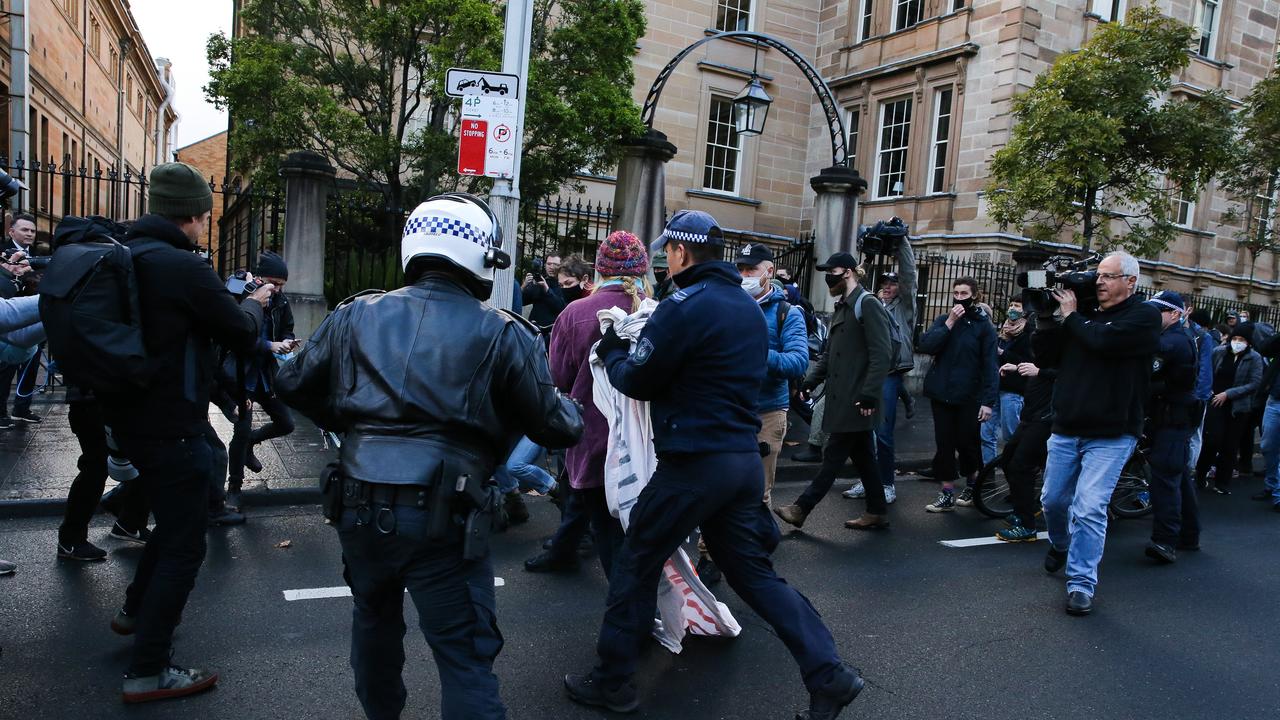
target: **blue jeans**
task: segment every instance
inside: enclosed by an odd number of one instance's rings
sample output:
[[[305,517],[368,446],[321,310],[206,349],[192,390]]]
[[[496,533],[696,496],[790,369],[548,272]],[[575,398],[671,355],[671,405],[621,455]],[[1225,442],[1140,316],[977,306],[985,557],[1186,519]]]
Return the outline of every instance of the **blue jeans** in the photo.
[[[1266,488],[1272,492],[1272,502],[1280,506],[1280,402],[1269,397],[1264,410],[1262,433],[1262,449],[1265,465]]]
[[[881,424],[875,431],[879,475],[884,488],[894,488],[896,467],[895,448],[895,432],[897,408],[904,375],[903,373],[894,373],[887,376],[883,388],[881,403]]]
[[[998,442],[1008,443],[1018,425],[1024,400],[1022,395],[1010,392],[1000,392],[997,406],[993,408],[992,417],[980,426],[980,434],[982,442],[982,458],[984,466],[998,456]]]
[[[1068,592],[1081,591],[1092,597],[1096,586],[1098,569],[1103,553],[1108,519],[1108,504],[1122,470],[1135,448],[1138,439],[1134,435],[1115,438],[1088,438],[1064,436],[1055,433],[1049,438],[1048,455],[1041,500],[1050,543],[1055,549],[1070,551],[1066,568]]]
[[[518,490],[525,491],[531,489],[545,495],[555,486],[555,479],[545,470],[536,464],[545,456],[545,449],[539,446],[527,437],[522,437],[504,466],[499,466],[495,471],[495,479],[501,492],[505,494]]]

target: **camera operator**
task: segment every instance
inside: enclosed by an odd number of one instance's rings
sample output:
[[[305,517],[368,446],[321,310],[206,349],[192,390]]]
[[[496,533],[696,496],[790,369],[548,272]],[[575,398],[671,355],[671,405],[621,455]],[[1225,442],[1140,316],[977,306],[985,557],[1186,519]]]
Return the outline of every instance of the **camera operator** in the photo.
[[[1160,309],[1163,327],[1153,368],[1147,430],[1151,445],[1149,454],[1151,474],[1150,494],[1154,515],[1151,539],[1145,550],[1146,556],[1165,564],[1175,562],[1177,549],[1193,550],[1199,547],[1200,524],[1195,490],[1188,467],[1190,439],[1202,415],[1202,405],[1194,398],[1198,369],[1195,342],[1189,330],[1182,325],[1182,314],[1185,310],[1183,298],[1174,291],[1162,291],[1147,301]]]
[[[561,266],[561,257],[556,254],[548,254],[543,262],[534,261],[533,272],[526,274],[521,289],[522,301],[524,305],[533,305],[528,319],[537,326],[542,334],[545,347],[549,346],[550,333],[557,317],[567,304],[558,279]]]
[[[136,466],[143,491],[156,521],[122,608],[111,625],[118,634],[135,635],[135,648],[122,693],[125,702],[142,702],[193,694],[210,688],[219,680],[216,673],[175,665],[171,659],[172,636],[204,558],[212,450],[206,436],[215,359],[210,342],[241,352],[253,348],[273,286],[265,285],[237,305],[213,270],[195,253],[198,241],[205,236],[213,202],[210,186],[197,169],[181,162],[158,165],[150,174],[149,214],[137,220],[128,231],[125,244],[132,250],[147,361],[152,371],[144,391],[100,394],[104,418],[121,450]]]
[[[1109,501],[1121,471],[1135,449],[1144,424],[1144,407],[1149,390],[1152,358],[1158,347],[1161,320],[1159,310],[1134,295],[1140,272],[1137,259],[1121,251],[1107,256],[1098,267],[1096,285],[1099,308],[1095,311],[1079,312],[1076,293],[1063,287],[1052,292],[1060,308],[1061,323],[1043,309],[1031,341],[1037,365],[1059,370],[1052,406],[1054,415],[1041,500],[1051,545],[1043,565],[1052,574],[1067,566],[1067,613],[1074,615],[1090,614],[1107,528]]]

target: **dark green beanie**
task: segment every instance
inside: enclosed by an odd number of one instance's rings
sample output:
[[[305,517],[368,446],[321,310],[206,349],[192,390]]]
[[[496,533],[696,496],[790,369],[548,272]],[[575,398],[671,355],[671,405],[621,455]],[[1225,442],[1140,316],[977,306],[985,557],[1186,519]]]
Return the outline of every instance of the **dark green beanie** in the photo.
[[[213,208],[212,193],[208,183],[199,170],[187,163],[173,162],[156,166],[150,174],[149,213],[172,217],[188,217],[199,216]]]

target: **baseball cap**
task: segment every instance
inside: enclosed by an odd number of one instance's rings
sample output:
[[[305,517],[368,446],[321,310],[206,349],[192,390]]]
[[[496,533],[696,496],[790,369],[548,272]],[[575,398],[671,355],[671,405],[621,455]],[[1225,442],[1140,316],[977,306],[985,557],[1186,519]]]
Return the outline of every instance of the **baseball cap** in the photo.
[[[897,284],[900,282],[898,274],[893,272],[887,272],[882,274],[881,273],[879,280],[881,284],[892,283]]]
[[[816,265],[817,270],[824,271],[835,268],[855,269],[859,265],[851,254],[846,252],[838,252],[831,255],[826,262]]]
[[[765,261],[773,261],[775,256],[767,245],[760,243],[750,243],[743,246],[739,252],[735,255],[734,261],[736,265],[756,266]]]

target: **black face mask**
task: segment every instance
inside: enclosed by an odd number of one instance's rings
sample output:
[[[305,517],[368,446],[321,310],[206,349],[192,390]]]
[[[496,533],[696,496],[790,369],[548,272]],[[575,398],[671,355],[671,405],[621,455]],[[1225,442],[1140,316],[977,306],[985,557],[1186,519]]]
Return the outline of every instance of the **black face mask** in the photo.
[[[966,311],[970,310],[974,303],[974,299],[972,297],[954,301],[954,304],[962,306]]]
[[[668,271],[664,269],[662,270],[655,270],[654,273],[655,280],[659,283],[664,282],[668,275]]]
[[[561,292],[566,302],[571,302],[579,299],[584,296],[584,291],[581,285],[569,288],[562,288]]]
[[[825,274],[824,279],[829,288],[834,289],[840,285],[845,281],[845,277],[842,275]]]

